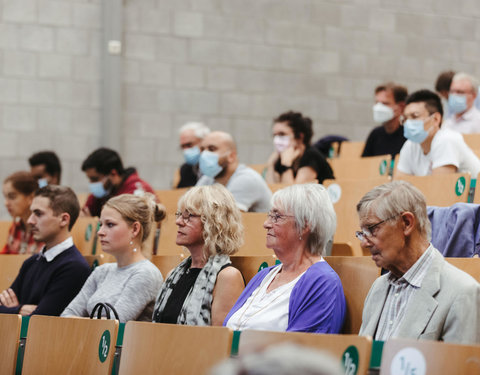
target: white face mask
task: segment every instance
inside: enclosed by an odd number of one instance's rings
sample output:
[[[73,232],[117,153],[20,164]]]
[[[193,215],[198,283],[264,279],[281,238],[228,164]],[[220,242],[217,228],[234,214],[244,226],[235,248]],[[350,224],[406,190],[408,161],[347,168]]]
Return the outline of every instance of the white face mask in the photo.
[[[289,135],[284,135],[286,136],[277,135],[273,137],[273,143],[276,151],[280,153],[281,153],[287,149],[290,145],[291,140]]]
[[[382,124],[394,118],[394,113],[393,109],[379,102],[374,105],[372,109],[373,109],[373,117],[374,121],[378,124]]]

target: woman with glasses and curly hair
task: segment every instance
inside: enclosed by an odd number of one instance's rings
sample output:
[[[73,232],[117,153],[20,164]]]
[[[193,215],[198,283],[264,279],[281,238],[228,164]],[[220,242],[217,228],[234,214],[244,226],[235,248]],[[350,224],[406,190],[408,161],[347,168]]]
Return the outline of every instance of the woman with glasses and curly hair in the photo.
[[[336,227],[336,215],[326,189],[320,184],[301,184],[287,187],[276,192],[272,198],[272,207],[264,224],[267,231],[266,242],[267,247],[273,249],[281,264],[262,270],[251,280],[225,320],[224,325],[235,330],[249,329],[279,331],[295,331],[319,333],[341,333],[346,310],[346,303],[340,278],[322,257],[326,245],[333,237]]]
[[[179,199],[176,225],[178,226],[176,244],[183,246],[190,252],[191,256],[179,264],[170,274],[163,285],[157,298],[153,318],[153,322],[190,325],[220,325],[244,288],[244,282],[240,271],[231,266],[229,255],[234,254],[243,243],[243,230],[241,214],[232,195],[226,188],[219,184],[208,186],[199,186],[191,189]]]

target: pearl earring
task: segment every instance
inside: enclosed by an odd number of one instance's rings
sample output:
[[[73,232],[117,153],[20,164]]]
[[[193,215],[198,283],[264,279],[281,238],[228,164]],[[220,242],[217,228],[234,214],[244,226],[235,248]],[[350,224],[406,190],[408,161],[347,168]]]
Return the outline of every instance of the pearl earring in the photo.
[[[133,248],[133,251],[134,253],[137,252],[137,248]],[[130,245],[133,245],[133,241],[130,241]]]

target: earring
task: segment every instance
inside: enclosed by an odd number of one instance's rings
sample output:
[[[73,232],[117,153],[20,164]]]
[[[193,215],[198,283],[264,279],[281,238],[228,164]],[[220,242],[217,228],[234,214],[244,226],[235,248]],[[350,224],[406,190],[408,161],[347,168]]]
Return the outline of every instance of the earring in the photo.
[[[134,253],[137,252],[137,248],[133,248],[133,251]],[[130,245],[133,245],[133,241],[130,241]]]
[[[302,236],[300,236],[299,238],[300,242],[302,240]]]

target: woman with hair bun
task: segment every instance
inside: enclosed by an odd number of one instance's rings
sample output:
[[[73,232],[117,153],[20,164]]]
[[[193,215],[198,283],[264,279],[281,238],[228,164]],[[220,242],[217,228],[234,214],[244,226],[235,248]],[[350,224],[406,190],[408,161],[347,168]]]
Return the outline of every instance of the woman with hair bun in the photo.
[[[176,244],[183,246],[192,254],[171,272],[163,285],[156,302],[153,317],[153,322],[190,325],[220,325],[242,291],[245,285],[240,271],[231,266],[229,255],[235,253],[243,243],[243,230],[241,214],[232,195],[223,185],[195,186],[182,196],[178,203],[178,209],[176,223],[178,227]]]
[[[161,286],[163,278],[158,268],[145,258],[142,252],[142,245],[149,236],[153,223],[161,221],[165,216],[165,211],[163,207],[156,204],[154,195],[147,193],[142,196],[127,194],[120,195],[109,199],[102,209],[100,219],[101,226],[98,232],[103,251],[115,257],[117,263],[106,263],[96,268],[87,280],[79,293],[63,312],[61,316],[76,316],[87,317],[98,302],[110,303],[118,313],[120,321],[139,320],[147,321],[151,320],[156,294]]]
[[[36,242],[33,237],[30,226],[27,223],[28,219],[31,214],[30,208],[35,192],[38,188],[38,184],[32,174],[24,171],[20,171],[12,174],[4,180],[2,189],[5,201],[5,205],[9,213],[13,217],[13,222],[9,230],[7,242],[2,249],[0,247],[0,254],[33,254],[38,252],[43,248],[43,243]]]
[[[266,179],[267,183],[282,183],[287,184],[313,182],[315,180],[322,184],[325,179],[333,179],[334,177],[332,169],[323,155],[315,147],[311,147],[311,140],[313,135],[312,120],[298,112],[289,111],[274,119],[273,132],[273,142],[275,150],[270,157],[267,163],[267,168]]]

